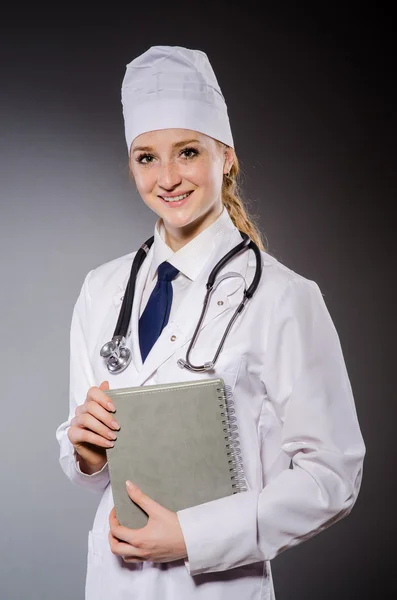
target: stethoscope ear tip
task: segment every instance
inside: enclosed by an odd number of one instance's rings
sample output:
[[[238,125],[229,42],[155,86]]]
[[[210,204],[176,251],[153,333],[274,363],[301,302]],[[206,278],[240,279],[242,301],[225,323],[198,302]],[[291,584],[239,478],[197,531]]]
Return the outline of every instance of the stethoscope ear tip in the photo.
[[[205,363],[201,366],[194,366],[190,364],[185,360],[181,358],[179,359],[178,359],[177,363],[180,368],[185,368],[191,371],[197,372],[201,372],[208,371],[213,369],[215,364],[213,361],[209,361]]]

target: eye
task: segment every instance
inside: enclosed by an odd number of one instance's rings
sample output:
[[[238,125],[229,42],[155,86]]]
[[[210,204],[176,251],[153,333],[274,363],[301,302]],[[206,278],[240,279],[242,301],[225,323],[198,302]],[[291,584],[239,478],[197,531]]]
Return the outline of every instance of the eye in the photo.
[[[186,159],[190,159],[195,157],[195,156],[199,155],[199,151],[196,149],[192,147],[188,147],[181,151],[181,156]]]
[[[153,155],[152,155],[145,153],[146,154],[142,154],[137,157],[136,160],[139,164],[150,164],[154,159]]]

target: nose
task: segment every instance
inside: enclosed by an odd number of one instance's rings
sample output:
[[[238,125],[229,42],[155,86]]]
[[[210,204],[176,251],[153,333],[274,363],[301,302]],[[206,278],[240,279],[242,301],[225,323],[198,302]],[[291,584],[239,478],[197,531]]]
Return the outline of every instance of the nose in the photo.
[[[165,190],[171,191],[175,188],[180,184],[182,179],[177,166],[174,162],[170,161],[162,164],[158,173],[158,185]]]

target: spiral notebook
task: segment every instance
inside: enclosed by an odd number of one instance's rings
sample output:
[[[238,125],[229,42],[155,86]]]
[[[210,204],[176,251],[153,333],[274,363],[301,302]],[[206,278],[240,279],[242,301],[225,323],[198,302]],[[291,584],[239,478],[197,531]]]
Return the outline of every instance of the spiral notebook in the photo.
[[[116,407],[115,417],[121,427],[114,447],[107,450],[108,465],[117,519],[123,525],[134,529],[146,526],[148,515],[129,498],[126,489],[126,479],[132,480],[146,494],[170,510],[176,511],[198,505],[246,490],[243,468],[239,448],[238,431],[231,393],[222,378],[116,389],[106,391]]]

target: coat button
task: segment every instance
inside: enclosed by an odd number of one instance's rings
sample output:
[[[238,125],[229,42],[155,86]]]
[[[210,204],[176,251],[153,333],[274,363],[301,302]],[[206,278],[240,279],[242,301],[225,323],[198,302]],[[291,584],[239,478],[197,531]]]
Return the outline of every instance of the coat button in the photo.
[[[220,300],[216,303],[220,306],[221,306],[225,303],[221,300]]]
[[[170,341],[171,341],[173,342],[177,339],[175,335],[173,335],[170,337]]]

